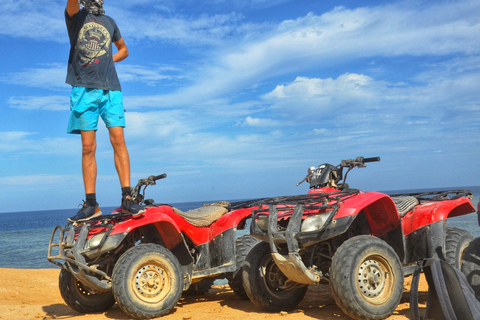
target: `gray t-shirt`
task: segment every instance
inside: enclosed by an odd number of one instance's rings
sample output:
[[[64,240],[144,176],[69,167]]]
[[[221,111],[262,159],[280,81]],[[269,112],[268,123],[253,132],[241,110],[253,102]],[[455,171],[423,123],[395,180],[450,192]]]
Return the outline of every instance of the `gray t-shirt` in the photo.
[[[119,29],[114,20],[108,16],[104,15],[93,15],[82,9],[72,17],[69,17],[65,9],[65,18],[71,46],[68,64],[66,83],[75,86],[98,89],[117,91],[122,91],[114,65],[112,51],[113,42],[119,41],[122,37]]]

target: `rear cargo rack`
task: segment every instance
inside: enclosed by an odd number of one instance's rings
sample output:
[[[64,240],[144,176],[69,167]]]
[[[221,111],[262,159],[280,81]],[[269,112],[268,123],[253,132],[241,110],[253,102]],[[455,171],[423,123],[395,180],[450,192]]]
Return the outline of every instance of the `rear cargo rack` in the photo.
[[[472,200],[473,196],[472,190],[450,190],[438,191],[426,192],[414,193],[398,194],[390,195],[390,197],[405,196],[411,196],[417,198],[420,202],[431,201],[441,201],[454,200],[462,197],[466,197]]]

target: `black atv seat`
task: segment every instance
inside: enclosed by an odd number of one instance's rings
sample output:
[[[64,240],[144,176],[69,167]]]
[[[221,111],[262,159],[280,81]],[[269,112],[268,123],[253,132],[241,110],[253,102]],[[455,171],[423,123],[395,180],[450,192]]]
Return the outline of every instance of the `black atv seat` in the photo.
[[[400,217],[402,217],[416,206],[419,202],[417,198],[412,196],[395,196],[391,198],[394,202]]]
[[[210,225],[217,220],[223,215],[229,211],[224,206],[212,205],[210,206],[206,206],[194,209],[184,212],[176,208],[173,208],[174,212],[181,216],[191,224],[198,227],[205,227]]]

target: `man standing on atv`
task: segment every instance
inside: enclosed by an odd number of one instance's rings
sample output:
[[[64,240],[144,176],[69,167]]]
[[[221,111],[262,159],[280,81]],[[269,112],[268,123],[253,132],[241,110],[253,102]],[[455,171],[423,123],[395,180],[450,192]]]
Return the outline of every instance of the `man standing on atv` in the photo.
[[[65,18],[71,46],[68,64],[66,83],[72,85],[71,98],[71,110],[67,133],[80,134],[82,142],[82,169],[86,198],[80,211],[75,216],[68,218],[70,222],[98,217],[102,214],[96,199],[96,185],[97,167],[95,155],[96,147],[96,134],[98,118],[102,118],[109,132],[110,140],[113,148],[115,165],[120,181],[122,193],[122,213],[127,214],[139,214],[145,211],[144,207],[133,203],[131,198],[130,175],[130,160],[124,137],[124,129],[125,125],[123,99],[120,83],[117,76],[114,63],[124,60],[128,55],[128,49],[114,20],[108,16],[104,15],[103,0],[68,0],[65,12]],[[116,54],[112,54],[112,42],[118,50]]]

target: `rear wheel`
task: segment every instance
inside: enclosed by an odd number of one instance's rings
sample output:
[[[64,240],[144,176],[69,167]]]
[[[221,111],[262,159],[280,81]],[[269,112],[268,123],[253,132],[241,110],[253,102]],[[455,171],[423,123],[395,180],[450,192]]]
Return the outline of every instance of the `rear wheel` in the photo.
[[[403,273],[402,266],[398,257],[391,247],[381,239],[370,236],[360,235],[345,241],[339,248],[333,257],[330,272],[330,285],[337,304],[346,314],[355,319],[372,319],[377,320],[386,318],[391,315],[399,304],[403,291]]]
[[[474,291],[476,298],[480,300],[480,238],[476,238],[471,241],[464,251],[463,258],[463,262],[461,266],[461,270],[465,275],[468,282]]]
[[[269,244],[265,242],[260,242],[252,248],[250,252],[247,256],[243,268],[243,281],[246,293],[249,299],[258,307],[266,311],[273,312],[287,311],[292,310],[298,305],[305,295],[308,288],[306,285],[301,285],[290,280],[282,273],[276,265],[271,255]]]
[[[169,313],[177,303],[181,296],[183,288],[183,278],[180,264],[175,256],[168,250],[162,246],[154,244],[141,244],[127,250],[120,258],[116,264],[113,273],[112,280],[113,284],[112,288],[115,298],[122,310],[130,316],[137,318],[155,318]]]
[[[115,300],[111,291],[97,293],[90,289],[74,277],[71,272],[64,269],[62,269],[59,276],[59,287],[61,295],[67,305],[76,311],[82,313],[93,313],[106,311],[115,304]]]
[[[459,228],[451,227],[446,227],[445,253],[446,253],[445,261],[453,267],[460,270],[462,264],[464,252],[468,245],[473,240],[473,236],[467,231]]]
[[[250,235],[244,235],[237,238],[236,243],[236,271],[227,275],[228,283],[230,287],[234,292],[238,296],[243,299],[248,299],[248,297],[243,284],[243,278],[242,273],[244,262],[251,249],[260,241],[254,237]]]

